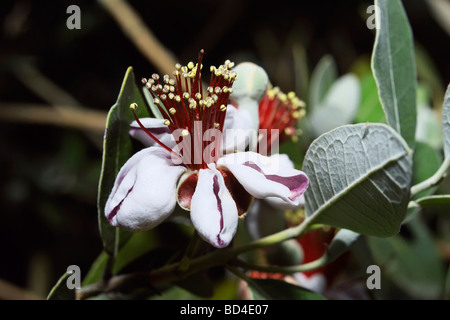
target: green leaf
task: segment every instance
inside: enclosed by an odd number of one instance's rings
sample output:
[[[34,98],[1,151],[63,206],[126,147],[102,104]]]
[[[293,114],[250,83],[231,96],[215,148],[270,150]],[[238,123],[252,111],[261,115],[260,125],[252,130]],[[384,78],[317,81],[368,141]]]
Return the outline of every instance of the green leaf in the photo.
[[[441,205],[450,205],[450,195],[433,195],[431,196],[426,196],[416,200],[415,201],[418,205],[422,206]]]
[[[69,273],[65,273],[58,281],[54,287],[51,290],[47,298],[47,300],[75,300],[76,298],[74,289],[69,289],[67,286],[67,278],[72,275]]]
[[[399,235],[385,239],[373,237],[368,237],[368,243],[372,253],[375,263],[381,267],[386,277],[414,298],[427,299],[436,299],[441,297],[443,288],[444,276],[445,278],[443,264],[436,249],[435,243],[432,235],[424,223],[420,220],[416,218],[410,221],[406,226],[411,234],[411,240],[408,241]]]
[[[378,97],[378,93],[376,83],[372,73],[370,72],[362,76],[360,80],[361,86],[361,100],[359,109],[354,121],[356,123],[372,122],[379,123],[385,123],[386,119],[380,102]]]
[[[333,129],[343,125],[352,123],[358,111],[360,100],[360,86],[358,78],[350,73],[341,77],[333,83],[322,102],[315,106],[309,117],[310,125],[315,135],[318,136]]]
[[[100,233],[105,251],[111,256],[115,258],[119,249],[130,237],[131,233],[125,231],[111,226],[105,216],[104,212],[104,208],[110,192],[112,190],[116,176],[122,166],[132,154],[132,142],[129,133],[129,125],[134,119],[133,115],[129,107],[131,103],[137,103],[139,107],[137,111],[139,117],[148,116],[148,112],[145,101],[140,90],[137,86],[135,81],[133,69],[129,67],[125,75],[124,80],[117,101],[111,108],[108,114],[104,139],[102,168],[100,177],[98,195],[98,216]]]
[[[92,284],[101,280],[103,275],[103,272],[107,264],[108,260],[108,255],[107,253],[103,251],[96,259],[92,264],[88,272],[84,278],[82,283],[82,287]]]
[[[444,148],[445,156],[446,158],[450,157],[450,84],[447,88],[445,96],[444,101],[442,112],[442,124],[443,130],[444,144]]]
[[[416,67],[414,55],[413,39],[411,29],[404,9],[400,0],[376,0],[375,4],[378,11],[377,17],[380,20],[376,23],[381,27],[377,30],[372,58],[372,67],[378,88],[380,100],[386,115],[387,123],[395,129],[405,140],[412,149],[415,142],[416,118]]]
[[[337,67],[333,57],[329,55],[325,55],[319,62],[313,71],[311,78],[309,93],[309,97],[308,106],[310,112],[319,104],[323,101],[327,93],[336,79],[337,77]]]
[[[316,293],[296,285],[294,285],[284,281],[272,279],[253,279],[248,282],[249,287],[253,295],[254,300],[325,300],[324,297]]]
[[[412,177],[412,167],[411,152],[402,138],[392,129],[388,126],[383,124],[358,124],[343,126],[321,136],[313,142],[307,152],[302,170],[309,176],[310,183],[305,195],[307,217],[314,223],[321,223],[351,230],[358,233],[386,237],[396,234],[405,215],[407,208]]]
[[[440,155],[438,151],[427,144],[417,141],[413,157],[414,168],[413,171],[413,186],[429,178],[438,170],[441,165],[442,160]],[[415,196],[415,198],[422,197],[430,195],[434,192],[436,188],[431,188],[424,191]]]

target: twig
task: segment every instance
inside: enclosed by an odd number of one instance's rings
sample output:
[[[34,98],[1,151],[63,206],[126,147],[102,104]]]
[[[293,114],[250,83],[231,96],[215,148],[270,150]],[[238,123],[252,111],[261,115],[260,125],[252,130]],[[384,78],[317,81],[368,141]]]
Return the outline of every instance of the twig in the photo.
[[[126,1],[120,0],[99,0],[100,4],[109,12],[120,26],[125,34],[135,45],[148,60],[162,73],[171,75],[175,64],[177,62],[172,53],[157,39],[153,33],[145,24],[137,13]]]
[[[100,133],[104,132],[107,114],[103,112],[86,109],[81,110],[65,106],[55,106],[53,108],[46,105],[36,104],[4,103],[0,103],[0,120],[29,123],[58,125],[56,126],[69,127],[84,130],[95,131]]]
[[[448,171],[450,167],[450,157],[447,157],[444,161],[441,166],[436,172],[434,175],[420,183],[416,185],[411,188],[411,197],[440,183],[444,178]]]
[[[303,272],[317,269],[331,262],[328,258],[326,253],[316,260],[301,265],[289,266],[268,266],[254,265],[238,259],[235,261],[233,261],[233,265],[243,268],[247,270],[253,270],[271,273],[293,274],[294,273]]]

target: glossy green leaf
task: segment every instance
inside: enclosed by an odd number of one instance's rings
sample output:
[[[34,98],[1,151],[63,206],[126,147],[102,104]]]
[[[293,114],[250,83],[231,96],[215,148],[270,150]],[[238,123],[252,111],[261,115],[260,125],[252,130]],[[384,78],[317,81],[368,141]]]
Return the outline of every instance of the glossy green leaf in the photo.
[[[404,9],[400,0],[376,0],[375,4],[378,11],[377,17],[380,19],[377,24],[381,27],[377,30],[372,58],[372,67],[378,88],[380,100],[386,115],[387,123],[395,129],[405,140],[412,149],[414,147],[416,126],[416,68],[412,32]]]
[[[301,287],[284,281],[272,279],[252,279],[248,284],[253,296],[254,300],[325,300],[324,297],[316,293]]]
[[[447,88],[445,96],[444,101],[442,112],[442,124],[443,130],[444,144],[444,148],[445,156],[446,158],[450,157],[450,84]]]
[[[75,300],[76,298],[74,289],[69,289],[67,286],[67,282],[66,284],[68,277],[72,275],[69,273],[65,273],[58,281],[55,285],[51,290],[47,298],[47,300]]]
[[[126,73],[117,101],[111,108],[108,114],[104,138],[103,153],[103,157],[98,194],[98,212],[99,228],[105,251],[111,256],[115,257],[119,249],[129,238],[132,234],[121,229],[112,227],[107,220],[104,213],[104,207],[114,184],[115,178],[121,167],[128,159],[132,154],[132,142],[129,133],[129,125],[134,119],[133,115],[129,107],[131,103],[137,103],[139,107],[137,111],[139,117],[148,116],[148,111],[143,97],[141,91],[136,84],[133,70],[130,66]]]
[[[314,223],[321,223],[351,230],[358,233],[386,237],[396,234],[405,215],[409,199],[409,194],[412,178],[412,165],[411,152],[403,139],[389,126],[382,124],[358,124],[343,126],[321,136],[313,142],[307,152],[302,170],[309,176],[310,183],[305,195],[307,216]]]
[[[313,71],[311,77],[309,93],[308,107],[310,113],[314,109],[316,105],[320,104],[324,99],[328,91],[331,87],[334,82],[337,78],[337,67],[333,57],[329,55],[325,55],[319,62]]]

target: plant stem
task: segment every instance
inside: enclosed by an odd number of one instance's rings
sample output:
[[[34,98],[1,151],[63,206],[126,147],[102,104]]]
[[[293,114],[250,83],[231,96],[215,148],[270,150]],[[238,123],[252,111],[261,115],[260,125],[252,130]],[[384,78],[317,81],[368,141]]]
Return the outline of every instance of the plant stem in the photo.
[[[215,266],[225,265],[242,253],[278,243],[300,236],[310,229],[314,219],[308,218],[299,225],[295,227],[287,229],[244,245],[232,248],[219,249],[207,254],[190,260],[186,269],[180,267],[184,261],[169,264],[145,274],[134,274],[115,276],[111,278],[104,288],[104,292],[109,292],[119,290],[123,288],[129,288],[138,283],[142,286],[142,282],[150,286],[165,282],[170,282],[186,278],[202,270],[205,270]],[[79,290],[79,296],[81,300],[86,296],[90,296],[89,288]]]
[[[271,273],[276,273],[291,274],[299,272],[303,272],[313,270],[323,266],[330,262],[326,253],[316,260],[300,265],[280,267],[270,266],[263,266],[250,264],[241,260],[234,261],[234,265],[241,267],[248,270],[253,270]]]
[[[416,185],[411,187],[411,197],[440,183],[447,173],[450,167],[450,157],[447,157],[439,168],[434,175],[420,183]]]

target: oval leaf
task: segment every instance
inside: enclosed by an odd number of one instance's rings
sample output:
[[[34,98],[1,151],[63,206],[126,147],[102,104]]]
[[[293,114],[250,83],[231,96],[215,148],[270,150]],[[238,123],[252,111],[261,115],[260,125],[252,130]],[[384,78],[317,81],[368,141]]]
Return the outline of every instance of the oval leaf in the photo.
[[[377,10],[377,25],[380,28],[377,30],[372,58],[372,67],[377,85],[380,99],[383,108],[386,115],[387,123],[397,131],[405,140],[411,148],[414,148],[416,124],[416,67],[414,55],[413,39],[411,29],[405,12],[400,0],[376,0],[375,3]]]
[[[109,255],[115,257],[119,249],[129,238],[132,234],[126,231],[111,226],[105,216],[104,209],[106,202],[114,184],[115,178],[121,167],[132,154],[132,142],[129,134],[130,124],[134,119],[133,115],[129,107],[131,103],[136,103],[141,107],[137,109],[138,116],[149,116],[144,99],[140,90],[136,84],[133,70],[130,66],[127,71],[116,103],[111,108],[108,114],[104,139],[103,152],[103,157],[98,194],[98,215],[100,232],[105,250]]]
[[[391,236],[398,232],[401,223],[405,215],[409,199],[409,193],[412,177],[412,166],[411,153],[403,139],[388,126],[383,124],[359,124],[343,126],[323,135],[313,142],[307,152],[304,163],[303,170],[308,176],[311,184],[305,194],[307,217],[317,223],[322,223],[351,230],[362,234],[379,236],[384,237]]]

